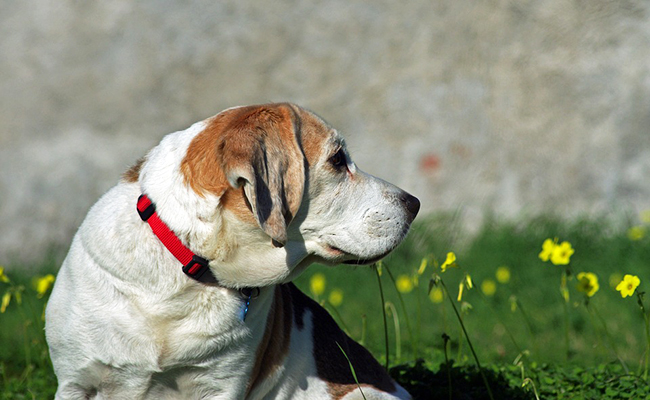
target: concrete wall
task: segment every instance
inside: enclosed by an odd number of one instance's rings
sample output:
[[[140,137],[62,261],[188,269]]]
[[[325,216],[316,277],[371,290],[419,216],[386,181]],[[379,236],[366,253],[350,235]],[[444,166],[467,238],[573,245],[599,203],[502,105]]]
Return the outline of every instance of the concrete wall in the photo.
[[[650,209],[650,3],[644,0],[519,0],[515,1],[423,0],[402,2],[350,0],[316,1],[193,1],[118,0],[107,2],[8,0],[0,4],[0,263],[40,258],[48,246],[66,246],[90,205],[119,178],[120,172],[167,134],[233,105],[288,100],[313,109],[346,134],[355,160],[361,168],[396,183],[422,198],[424,211],[459,210],[472,222],[488,211],[511,217],[546,211],[572,215],[583,212]]]

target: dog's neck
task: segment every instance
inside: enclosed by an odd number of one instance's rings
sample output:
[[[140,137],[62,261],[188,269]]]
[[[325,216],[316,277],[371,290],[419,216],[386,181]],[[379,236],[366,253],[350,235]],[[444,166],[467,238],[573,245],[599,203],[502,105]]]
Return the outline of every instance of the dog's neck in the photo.
[[[147,195],[143,194],[138,198],[136,209],[143,222],[148,223],[154,234],[171,254],[178,260],[186,276],[203,284],[218,285],[222,286],[210,269],[208,260],[196,254],[186,247],[171,229],[164,222],[157,213],[155,204]],[[242,311],[240,317],[243,322],[246,318],[251,300],[259,296],[260,288],[240,288],[238,291],[243,303]]]
[[[155,203],[145,194],[141,194],[138,199],[136,208],[138,213],[143,221],[149,224],[154,234],[174,257],[183,265],[182,271],[189,277],[203,283],[220,284],[210,269],[208,260],[196,254],[186,246],[182,242],[157,213]]]

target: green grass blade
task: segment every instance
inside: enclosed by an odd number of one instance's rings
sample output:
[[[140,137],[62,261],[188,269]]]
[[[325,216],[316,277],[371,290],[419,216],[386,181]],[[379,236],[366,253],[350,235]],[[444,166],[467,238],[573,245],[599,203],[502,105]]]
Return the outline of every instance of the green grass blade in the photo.
[[[337,345],[345,357],[349,364],[350,370],[363,398],[366,400],[366,398],[362,390],[357,377],[354,367],[351,362],[348,356],[344,350],[338,342],[336,342]]]

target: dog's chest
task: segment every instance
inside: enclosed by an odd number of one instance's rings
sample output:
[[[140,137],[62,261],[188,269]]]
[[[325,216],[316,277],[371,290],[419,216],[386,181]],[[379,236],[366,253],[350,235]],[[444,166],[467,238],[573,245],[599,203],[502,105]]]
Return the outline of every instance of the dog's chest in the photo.
[[[202,290],[174,296],[163,300],[149,298],[137,302],[136,308],[143,326],[142,332],[146,332],[156,352],[156,363],[159,370],[184,366],[194,366],[205,365],[219,358],[218,354],[226,348],[239,347],[244,344],[250,335],[249,330],[241,319],[241,308],[245,306],[241,299],[218,292]]]

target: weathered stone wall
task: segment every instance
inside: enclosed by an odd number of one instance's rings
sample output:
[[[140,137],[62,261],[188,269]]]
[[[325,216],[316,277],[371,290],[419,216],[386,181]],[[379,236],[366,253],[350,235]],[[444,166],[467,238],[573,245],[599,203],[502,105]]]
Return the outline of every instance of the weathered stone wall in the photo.
[[[311,108],[345,133],[359,167],[396,183],[422,198],[424,211],[460,210],[472,221],[489,211],[509,217],[549,210],[569,215],[584,212],[650,208],[650,3],[644,0],[545,0],[489,1],[453,0],[392,2],[354,0],[310,1],[191,1],[120,0],[107,2],[12,0],[0,2],[0,264],[37,258],[51,245],[66,245],[92,203],[118,179],[121,172],[163,136],[233,105],[289,100]]]

